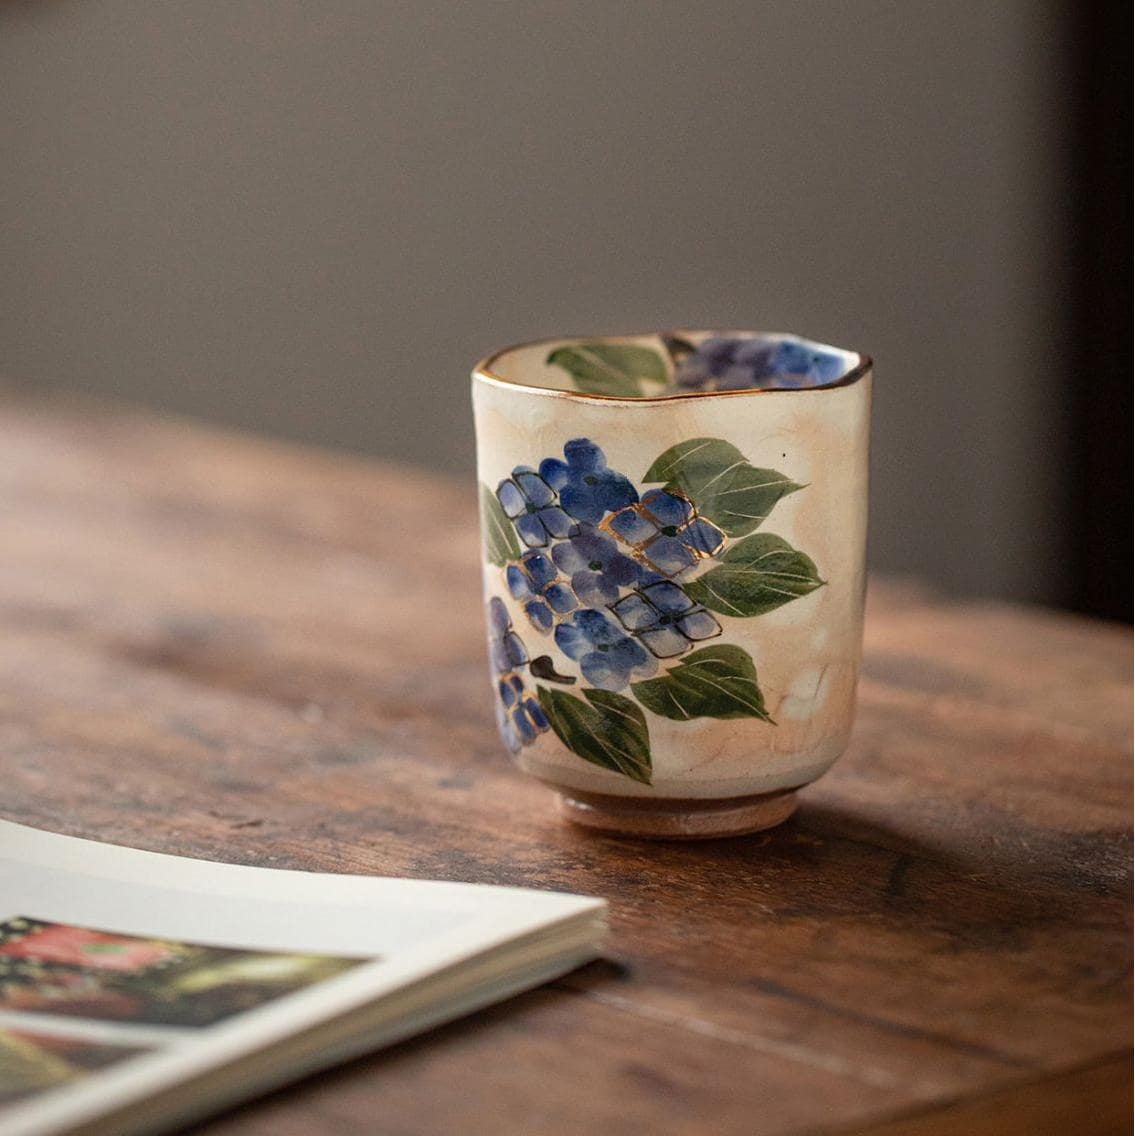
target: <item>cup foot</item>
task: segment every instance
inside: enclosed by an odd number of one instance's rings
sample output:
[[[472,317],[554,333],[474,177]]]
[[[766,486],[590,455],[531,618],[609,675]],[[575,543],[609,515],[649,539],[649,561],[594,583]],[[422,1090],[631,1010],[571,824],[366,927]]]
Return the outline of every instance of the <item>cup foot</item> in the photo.
[[[719,800],[647,798],[622,797],[561,790],[557,794],[560,815],[576,825],[608,832],[651,839],[696,840],[739,836],[778,826],[794,812],[798,804],[796,790],[791,790]]]

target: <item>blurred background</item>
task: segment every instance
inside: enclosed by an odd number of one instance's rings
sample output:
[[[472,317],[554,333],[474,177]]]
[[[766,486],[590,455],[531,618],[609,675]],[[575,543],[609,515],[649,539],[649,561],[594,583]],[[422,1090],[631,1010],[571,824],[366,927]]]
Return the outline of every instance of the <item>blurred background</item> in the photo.
[[[230,0],[181,4],[140,0],[0,2],[0,372],[9,386],[110,395],[274,435],[410,462],[468,478],[474,461],[467,371],[491,347],[543,335],[678,326],[749,326],[790,331],[871,354],[877,363],[871,563],[881,570],[916,574],[953,593],[1043,602],[1130,619],[1130,250],[1125,7],[1087,3],[755,0],[685,3]]]

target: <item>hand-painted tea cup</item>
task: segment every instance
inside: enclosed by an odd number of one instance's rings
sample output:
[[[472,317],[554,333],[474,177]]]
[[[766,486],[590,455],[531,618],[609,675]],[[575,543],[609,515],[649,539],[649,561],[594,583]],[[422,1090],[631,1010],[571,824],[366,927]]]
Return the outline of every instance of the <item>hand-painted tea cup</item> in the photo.
[[[581,825],[643,836],[693,838],[741,834],[776,825],[792,814],[798,789],[822,775],[845,749],[851,728],[861,651],[871,362],[864,356],[781,334],[682,331],[673,333],[549,340],[505,349],[486,358],[473,372],[490,662],[500,733],[521,768],[558,790],[562,814]]]

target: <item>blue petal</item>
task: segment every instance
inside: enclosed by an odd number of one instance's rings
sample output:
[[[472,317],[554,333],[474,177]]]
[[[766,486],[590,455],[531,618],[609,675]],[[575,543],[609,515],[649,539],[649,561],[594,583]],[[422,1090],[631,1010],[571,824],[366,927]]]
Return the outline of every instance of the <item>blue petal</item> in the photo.
[[[545,588],[557,578],[558,572],[552,561],[544,552],[533,551],[523,554],[520,561],[526,571],[531,581],[533,589],[538,592],[542,592]]]
[[[705,556],[712,556],[717,554],[724,543],[724,533],[710,522],[699,516],[681,532],[681,538],[689,547]]]
[[[498,597],[494,596],[490,599],[488,607],[490,628],[499,635],[503,634],[510,626],[511,620],[504,602]]]
[[[611,560],[604,571],[604,576],[606,580],[621,587],[627,587],[639,582],[643,574],[643,569],[638,562],[618,552]]]
[[[560,502],[564,510],[577,520],[594,525],[603,517],[605,510],[594,487],[585,484],[582,479],[574,479],[560,491]]]
[[[581,570],[587,567],[588,561],[579,548],[577,544],[578,537],[574,537],[568,541],[553,546],[550,551],[552,559],[559,568],[568,575]]]
[[[733,362],[752,368],[758,376],[767,373],[771,366],[772,358],[776,349],[776,345],[761,337],[753,337],[740,342],[733,354]]]
[[[635,503],[639,500],[638,494],[632,483],[624,475],[608,471],[603,477],[598,487],[597,498],[604,512],[612,512]]]
[[[576,614],[573,618],[576,624],[594,645],[616,643],[622,636],[622,632],[602,612],[592,609],[584,609]]]
[[[586,680],[593,686],[610,691],[618,691],[628,686],[630,675],[630,668],[618,664],[609,653],[593,652],[584,656],[580,663],[581,672]]]
[[[522,514],[525,510],[526,502],[518,487],[510,480],[506,479],[500,483],[497,489],[497,497],[505,513],[510,519],[514,519]]]
[[[552,626],[554,619],[551,609],[543,600],[537,599],[525,605],[525,612],[534,627],[542,633],[546,633]]]
[[[577,606],[576,597],[571,588],[563,583],[555,583],[545,591],[544,597],[553,610],[561,615],[574,610]]]
[[[837,355],[825,352],[816,352],[811,370],[812,376],[822,383],[832,382],[842,376],[846,368],[845,360]]]
[[[625,627],[633,632],[654,626],[658,621],[658,612],[639,595],[632,593],[614,605],[611,610]]]
[[[702,388],[710,376],[710,367],[708,361],[695,354],[688,357],[678,364],[675,371],[675,381],[678,386],[689,388]]]
[[[552,506],[540,510],[537,516],[550,536],[554,538],[560,539],[570,536],[575,527],[574,522],[562,509],[556,506]]]
[[[674,614],[688,611],[695,605],[689,597],[679,586],[669,582],[664,582],[648,586],[643,589],[644,594],[651,604],[655,606],[659,611],[669,614]]]
[[[624,666],[629,669],[634,669],[652,665],[653,661],[643,647],[637,640],[624,636],[609,649],[609,655],[616,661],[616,665]]]
[[[652,489],[643,496],[642,504],[659,526],[680,526],[686,523],[693,514],[693,507],[688,500],[660,489]]]
[[[788,341],[784,341],[776,345],[769,363],[769,373],[775,375],[788,373],[795,374],[806,374],[811,366],[814,352],[800,344]]]
[[[690,646],[690,640],[673,626],[668,626],[641,632],[639,638],[656,658],[672,658],[685,652]]]
[[[529,720],[522,707],[518,707],[511,712],[511,721],[522,743],[526,745],[535,740],[537,732],[534,726]]]
[[[740,341],[735,338],[727,337],[709,337],[696,347],[696,353],[711,365],[724,363],[732,360]]]
[[[521,600],[531,598],[534,593],[529,578],[517,564],[510,564],[506,570],[506,583],[509,591],[514,599]]]
[[[693,505],[681,496],[661,490],[652,490],[643,495],[642,504],[659,527],[670,525],[677,527],[686,523],[693,515]]]
[[[489,649],[490,661],[493,672],[497,675],[510,671],[513,665],[504,638],[495,638],[489,640]]]
[[[571,622],[563,622],[556,627],[554,635],[555,641],[560,650],[571,659],[577,660],[593,648],[590,638],[582,629]]]
[[[515,519],[515,526],[522,540],[530,547],[545,547],[548,542],[548,533],[537,514],[525,513]]]
[[[520,666],[528,661],[528,655],[522,642],[514,632],[508,632],[503,639],[504,650],[510,664],[509,669]]]
[[[606,580],[603,574],[586,569],[572,575],[571,582],[573,590],[583,604],[593,607],[611,605],[618,597],[619,588]]]
[[[657,534],[657,527],[647,518],[643,516],[635,508],[626,508],[618,512],[607,521],[607,526],[626,542],[632,545],[637,545]]]
[[[833,381],[841,376],[845,368],[844,360],[838,355],[791,342],[782,342],[777,344],[765,370],[765,375],[778,377],[781,381],[761,384],[777,388],[811,386]],[[789,383],[784,379],[789,375],[801,377],[805,382]]]
[[[534,471],[526,471],[519,468],[513,471],[513,478],[529,502],[539,508],[549,505],[555,500],[555,493],[549,485]]]
[[[586,565],[597,563],[601,569],[611,557],[617,554],[616,546],[613,540],[600,534],[592,526],[580,526],[580,530],[572,539],[572,545],[580,554]]]
[[[677,620],[676,626],[680,629],[682,633],[692,640],[702,640],[715,637],[720,634],[722,629],[716,619],[705,609],[700,608]]]
[[[540,705],[536,699],[530,697],[526,700],[524,705],[528,717],[538,731],[543,732],[549,728],[549,723]]]
[[[606,469],[606,459],[600,447],[586,438],[570,440],[564,445],[564,454],[572,473],[592,473]]]
[[[673,576],[685,571],[698,562],[693,552],[679,539],[674,537],[659,536],[642,549],[643,554],[657,570],[666,576]]]
[[[558,491],[566,485],[569,478],[569,467],[565,462],[554,458],[547,458],[540,463],[539,470],[540,475],[549,486]]]
[[[498,692],[501,703],[507,709],[512,707],[517,701],[519,697],[519,693],[512,683],[507,680],[501,680],[498,685]]]

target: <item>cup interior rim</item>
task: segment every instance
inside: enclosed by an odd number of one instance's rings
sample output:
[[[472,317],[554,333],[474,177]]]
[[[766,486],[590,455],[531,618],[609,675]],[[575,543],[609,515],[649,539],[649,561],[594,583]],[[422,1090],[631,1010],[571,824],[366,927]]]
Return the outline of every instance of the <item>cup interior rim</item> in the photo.
[[[524,392],[586,401],[634,404],[664,403],[679,400],[750,396],[795,395],[833,390],[853,385],[869,374],[873,365],[871,357],[863,353],[835,347],[791,333],[738,329],[696,329],[652,330],[617,334],[575,335],[538,338],[508,345],[491,352],[477,363],[472,372],[472,380]],[[502,374],[494,368],[506,355],[521,350],[545,346],[553,350],[578,344],[617,344],[653,338],[663,341],[667,337],[703,339],[713,336],[747,338],[766,338],[772,341],[789,342],[843,356],[848,362],[842,373],[830,381],[795,387],[759,387],[731,390],[669,390],[660,393],[639,395],[611,395],[528,382]]]

